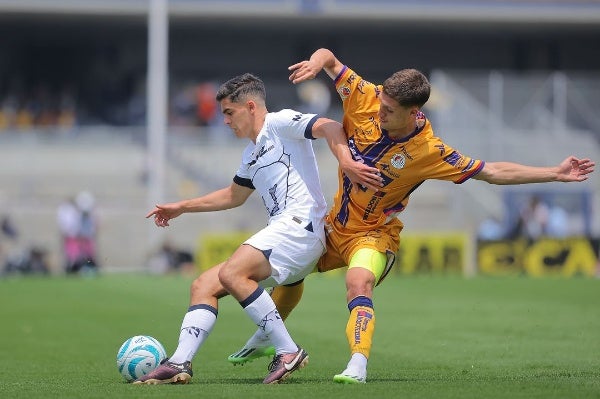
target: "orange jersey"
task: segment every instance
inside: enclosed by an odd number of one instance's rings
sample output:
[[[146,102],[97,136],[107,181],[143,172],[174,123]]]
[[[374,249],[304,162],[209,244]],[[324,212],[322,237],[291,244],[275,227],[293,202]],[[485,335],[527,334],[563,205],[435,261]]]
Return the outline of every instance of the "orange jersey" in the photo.
[[[364,232],[384,227],[386,231],[396,223],[402,229],[402,225],[396,216],[407,207],[410,194],[428,179],[447,180],[459,184],[476,175],[484,166],[485,162],[464,156],[435,136],[430,123],[427,119],[424,125],[408,137],[398,140],[390,138],[385,130],[380,129],[378,118],[379,96],[382,88],[363,79],[352,70],[345,66],[335,80],[335,86],[342,100],[344,112],[343,124],[353,156],[368,165],[378,168],[384,180],[384,186],[377,193],[370,190],[353,190],[350,180],[340,176],[340,184],[329,216],[346,229],[355,232]]]

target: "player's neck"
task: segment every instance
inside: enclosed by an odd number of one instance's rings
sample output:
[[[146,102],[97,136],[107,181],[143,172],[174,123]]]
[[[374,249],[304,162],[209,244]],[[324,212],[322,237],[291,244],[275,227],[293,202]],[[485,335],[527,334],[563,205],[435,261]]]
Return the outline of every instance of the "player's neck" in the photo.
[[[418,120],[414,120],[405,126],[397,129],[388,130],[387,132],[389,137],[396,140],[400,140],[408,137],[414,134],[418,129],[424,125],[424,120],[420,125]]]
[[[253,143],[256,143],[256,140],[265,123],[266,117],[266,116],[268,112],[265,108],[265,110],[256,115],[256,117],[254,127],[252,134],[250,138]]]
[[[409,136],[415,132],[415,128],[411,129],[405,128],[407,129],[402,129],[388,130],[388,135],[390,138],[398,140],[399,139],[403,139]]]

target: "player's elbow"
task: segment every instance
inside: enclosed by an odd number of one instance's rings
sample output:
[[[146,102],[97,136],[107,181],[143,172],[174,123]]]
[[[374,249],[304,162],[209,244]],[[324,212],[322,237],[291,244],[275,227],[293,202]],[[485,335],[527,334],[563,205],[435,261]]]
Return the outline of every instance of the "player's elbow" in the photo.
[[[322,138],[338,134],[344,137],[344,133],[342,124],[338,122],[328,118],[319,118],[313,126],[312,131],[312,135],[314,139]]]
[[[474,179],[486,182],[490,184],[494,184],[496,185],[503,184],[499,176],[500,174],[498,169],[494,163],[486,163],[484,167],[478,174],[473,177]]]

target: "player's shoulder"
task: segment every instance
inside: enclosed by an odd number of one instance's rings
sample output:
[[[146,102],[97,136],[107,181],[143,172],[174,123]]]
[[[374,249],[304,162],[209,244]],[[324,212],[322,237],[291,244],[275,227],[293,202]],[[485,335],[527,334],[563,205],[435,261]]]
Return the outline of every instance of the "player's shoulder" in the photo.
[[[379,96],[382,90],[382,87],[373,83],[349,69],[340,81],[336,85],[336,89],[340,97],[345,103],[350,105],[358,103],[362,106],[375,107],[379,108]]]
[[[302,112],[293,109],[287,108],[285,108],[278,111],[268,113],[268,117],[272,118],[273,119],[283,119],[287,120],[287,119],[295,117],[297,115],[302,114]]]
[[[435,134],[429,122],[429,120],[419,133],[415,135],[413,139],[411,140],[415,146],[422,149],[426,152],[432,155],[443,155],[446,151],[447,148],[450,148],[440,137]]]
[[[267,125],[276,126],[287,126],[302,117],[302,112],[291,109],[281,109],[281,110],[273,112],[268,113],[265,121]]]
[[[311,113],[305,113],[297,110],[291,109],[282,109],[282,110],[268,114],[266,122],[271,125],[282,127],[286,126],[298,128],[303,128],[307,124],[314,119],[319,117],[319,115]]]

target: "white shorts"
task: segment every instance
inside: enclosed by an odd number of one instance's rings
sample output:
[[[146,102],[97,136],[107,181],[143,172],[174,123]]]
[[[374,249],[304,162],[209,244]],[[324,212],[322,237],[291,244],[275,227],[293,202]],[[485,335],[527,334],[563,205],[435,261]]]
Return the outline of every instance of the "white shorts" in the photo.
[[[249,245],[262,251],[269,260],[272,272],[270,277],[259,282],[260,287],[273,287],[279,285],[291,284],[301,280],[311,273],[320,257],[326,251],[323,243],[324,235],[324,226],[320,223],[315,227],[317,233],[307,230],[308,222],[300,222],[296,219],[284,217],[270,224],[243,243]]]

